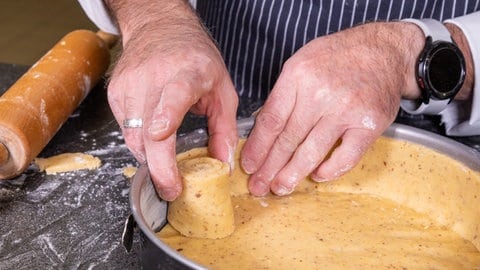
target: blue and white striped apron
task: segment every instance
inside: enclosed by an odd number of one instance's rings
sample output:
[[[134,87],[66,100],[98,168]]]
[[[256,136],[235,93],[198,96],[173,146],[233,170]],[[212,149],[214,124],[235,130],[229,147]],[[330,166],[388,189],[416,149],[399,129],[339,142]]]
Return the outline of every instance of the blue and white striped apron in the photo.
[[[279,74],[282,63],[304,44],[317,37],[335,32],[368,21],[387,21],[405,18],[434,18],[438,20],[443,20],[467,14],[479,10],[479,0],[467,1],[443,0],[345,0],[333,1],[311,0],[197,0],[197,9],[214,38],[218,43],[239,95],[250,100],[261,102],[265,99]]]

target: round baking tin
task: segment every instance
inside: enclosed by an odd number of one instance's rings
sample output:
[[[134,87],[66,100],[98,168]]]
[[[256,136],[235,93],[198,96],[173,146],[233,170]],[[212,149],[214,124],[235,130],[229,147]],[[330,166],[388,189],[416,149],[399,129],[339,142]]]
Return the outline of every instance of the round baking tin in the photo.
[[[151,182],[147,167],[143,164],[134,176],[130,190],[130,203],[133,216],[136,223],[140,231],[141,247],[139,251],[140,260],[144,269],[208,269],[203,266],[190,260],[158,239],[155,233],[159,231],[166,223],[167,209],[167,202],[161,200],[157,195]],[[393,123],[384,133],[384,136],[420,144],[456,159],[464,164],[474,170],[480,171],[480,152],[472,148],[448,138],[431,132],[405,125]],[[192,132],[181,137],[177,140],[177,153],[183,152],[192,148],[197,147],[206,146],[208,140],[208,136],[206,130],[200,129]],[[245,137],[249,134],[254,122],[252,118],[238,120],[238,129],[240,137]]]

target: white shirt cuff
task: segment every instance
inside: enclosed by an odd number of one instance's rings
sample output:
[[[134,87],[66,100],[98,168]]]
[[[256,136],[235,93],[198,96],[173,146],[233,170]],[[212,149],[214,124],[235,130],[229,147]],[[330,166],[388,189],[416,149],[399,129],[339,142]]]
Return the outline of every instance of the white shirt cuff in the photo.
[[[103,0],[77,0],[90,20],[101,30],[110,34],[119,35],[120,32],[116,23],[111,16]]]
[[[472,91],[471,100],[465,101],[454,101],[441,113],[442,119],[445,126],[447,135],[456,136],[465,136],[480,135],[480,30],[480,12],[476,12],[470,14],[445,21],[444,23],[450,23],[455,25],[460,28],[467,39],[473,60],[474,78],[474,83]]]

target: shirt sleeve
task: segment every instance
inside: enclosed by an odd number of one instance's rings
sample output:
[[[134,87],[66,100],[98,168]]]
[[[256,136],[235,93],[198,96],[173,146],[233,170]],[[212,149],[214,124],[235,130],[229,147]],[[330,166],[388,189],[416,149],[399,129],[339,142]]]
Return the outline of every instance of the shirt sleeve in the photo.
[[[480,12],[475,12],[473,13],[444,21],[444,23],[450,23],[455,25],[461,29],[467,40],[471,53],[473,61],[474,77],[474,83],[470,100],[464,101],[454,100],[440,113],[442,121],[444,125],[446,134],[450,136],[469,136],[480,135],[480,30]]]
[[[119,35],[119,30],[114,19],[113,19],[106,6],[103,0],[77,0],[86,14],[91,21],[101,30],[108,33]]]
[[[111,15],[103,0],[78,0],[80,5],[90,20],[101,30],[108,33],[119,35],[120,33],[119,29],[114,19]],[[197,0],[189,0],[190,4],[195,8],[196,6]]]
[[[462,30],[468,42],[473,61],[474,77],[474,82],[471,99],[467,101],[454,101],[450,103],[445,110],[440,113],[445,127],[446,134],[452,136],[467,136],[480,135],[480,30],[480,12],[476,12],[470,14],[445,21],[446,22],[454,24]]]

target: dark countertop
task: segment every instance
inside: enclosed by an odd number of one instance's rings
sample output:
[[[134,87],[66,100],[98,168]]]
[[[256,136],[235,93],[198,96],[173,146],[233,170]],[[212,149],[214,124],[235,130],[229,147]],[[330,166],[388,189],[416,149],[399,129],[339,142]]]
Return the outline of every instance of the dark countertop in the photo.
[[[73,172],[50,176],[40,173],[32,166],[25,173],[13,180],[0,181],[0,270],[7,269],[138,269],[139,265],[136,251],[139,247],[139,241],[135,239],[132,252],[127,254],[121,243],[121,237],[125,220],[130,213],[130,208],[128,199],[129,181],[122,173],[122,168],[128,165],[138,165],[126,147],[118,127],[111,114],[106,101],[106,91],[101,83],[90,94],[59,131],[39,156],[44,157],[66,152],[83,152],[92,154],[102,159],[102,166],[98,170]],[[442,128],[439,124],[439,119],[434,117],[412,116],[400,112],[397,122],[412,125],[442,134]],[[0,93],[4,92],[27,68],[23,66],[0,64]],[[189,115],[184,122],[179,134],[204,126],[205,122],[203,118]],[[241,103],[240,117],[246,117],[259,106],[245,100]],[[475,137],[457,138],[460,142],[471,146],[480,151],[480,135]]]
[[[101,85],[96,87],[38,156],[46,157],[65,152],[86,152],[98,157],[103,161],[100,169],[91,171],[80,171],[55,175],[46,175],[31,167],[25,173],[13,180],[0,181],[0,248],[0,269],[137,269],[139,265],[135,250],[127,254],[121,243],[123,225],[130,212],[128,196],[129,179],[123,175],[122,168],[128,165],[137,165],[124,144],[119,128],[110,112],[106,100],[106,92]],[[0,64],[0,90],[2,94],[28,68],[21,66]]]

